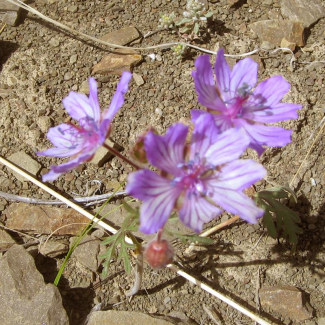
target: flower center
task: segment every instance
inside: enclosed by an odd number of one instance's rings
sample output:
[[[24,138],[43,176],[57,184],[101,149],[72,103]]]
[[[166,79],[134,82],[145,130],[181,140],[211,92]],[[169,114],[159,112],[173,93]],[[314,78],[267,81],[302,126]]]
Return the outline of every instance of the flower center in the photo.
[[[239,118],[243,117],[242,116],[242,112],[245,104],[248,100],[251,94],[251,88],[248,84],[244,83],[239,89],[238,87],[236,94],[230,100],[226,101],[225,102],[226,105],[228,109],[226,114],[232,119]]]
[[[99,140],[98,127],[94,120],[92,118],[86,117],[78,121],[79,122],[81,127],[80,134],[81,137],[85,143],[88,143],[88,145],[94,145],[98,144]]]
[[[178,166],[182,171],[182,175],[174,178],[172,182],[173,185],[180,187],[185,190],[189,193],[196,195],[206,195],[207,191],[203,180],[204,176],[210,171],[214,171],[215,167],[210,164],[206,163],[206,158],[200,159],[196,153],[194,160],[190,160],[190,161],[179,164]]]

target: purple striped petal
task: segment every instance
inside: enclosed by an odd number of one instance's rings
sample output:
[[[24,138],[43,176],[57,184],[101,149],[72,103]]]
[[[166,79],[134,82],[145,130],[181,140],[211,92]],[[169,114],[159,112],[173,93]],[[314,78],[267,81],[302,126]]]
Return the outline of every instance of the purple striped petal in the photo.
[[[220,49],[218,52],[216,60],[214,67],[214,69],[216,77],[216,84],[219,91],[221,95],[223,100],[226,101],[231,98],[232,98],[233,94],[230,93],[231,88],[230,87],[231,71],[227,62],[225,59],[224,54],[224,50]]]
[[[228,170],[222,170],[220,174],[211,178],[205,181],[205,185],[209,187],[209,197],[221,207],[227,211],[234,214],[239,215],[243,219],[251,223],[257,223],[257,219],[261,217],[264,213],[264,210],[257,207],[252,199],[243,193],[237,190],[236,188],[243,188],[248,184],[253,184],[260,176],[264,175],[260,169],[254,177],[254,181],[250,182],[238,172],[237,173],[243,182],[243,184],[237,182],[237,184],[233,184],[236,171],[232,174],[227,174]]]
[[[144,169],[130,174],[128,177],[128,182],[126,188],[126,192],[130,195],[143,201],[140,210],[140,226],[139,230],[146,234],[154,233],[164,226],[168,219],[175,205],[175,203],[181,191],[178,187],[171,185],[171,180],[164,178],[149,170]]]
[[[79,152],[83,149],[78,147],[73,150],[72,150],[69,148],[51,148],[46,150],[42,152],[37,152],[37,155],[43,156],[47,156],[60,158],[64,158],[73,156],[79,153]]]
[[[220,174],[218,174],[218,187],[223,188],[227,188],[233,190],[241,191],[247,188],[259,180],[264,178],[266,175],[266,171],[264,167],[260,164],[252,160],[236,160],[229,163],[222,168]]]
[[[195,125],[194,130],[192,137],[191,144],[190,156],[190,160],[194,160],[196,156],[200,157],[204,157],[207,151],[213,143],[217,142],[218,136],[220,132],[216,125],[212,115],[206,112],[203,114],[196,120],[192,120]]]
[[[62,100],[63,104],[70,116],[78,121],[85,118],[89,119],[90,118],[95,120],[95,119],[100,113],[101,112],[97,110],[100,108],[95,105],[96,106],[91,106],[95,103],[91,100],[84,94],[71,91],[67,97],[66,97]],[[91,88],[93,88],[93,82],[92,84]],[[92,89],[92,93],[94,90]]]
[[[60,175],[69,171],[70,171],[82,163],[91,159],[94,153],[90,152],[92,153],[87,152],[82,155],[79,156],[74,159],[67,162],[58,166],[51,166],[51,169],[49,173],[42,176],[42,181],[44,182],[53,181],[57,179]]]
[[[302,108],[302,106],[294,104],[286,103],[279,103],[269,107],[257,108],[253,106],[251,109],[245,110],[245,113],[243,115],[244,118],[263,123],[270,123],[282,121],[290,119],[294,119],[298,118],[297,110]]]
[[[55,127],[49,129],[47,136],[53,145],[58,148],[51,148],[43,152],[39,152],[38,154],[43,156],[47,156],[58,157],[62,158],[75,155],[82,150],[83,139],[77,135],[80,133],[78,128],[72,125],[63,123]]]
[[[286,145],[291,142],[291,136],[292,130],[286,130],[280,127],[266,126],[261,124],[257,124],[251,123],[242,119],[240,120],[236,120],[236,124],[243,127],[251,139],[250,147],[256,150],[260,156],[262,149],[265,150],[260,146],[265,145],[273,147],[281,147]]]
[[[241,154],[245,151],[249,144],[250,140],[242,128],[232,128],[218,135],[216,142],[210,146],[205,155],[208,162],[215,166],[221,165],[223,164],[239,158]]]
[[[233,123],[230,117],[224,114],[213,114],[214,119],[217,127],[218,127],[221,132],[223,132],[231,128],[233,128]]]
[[[198,100],[201,104],[209,109],[220,111],[224,111],[226,108],[218,93],[217,92],[216,87],[213,76],[213,71],[209,59],[209,55],[204,55],[197,58],[195,64],[196,70],[192,72],[192,76],[194,80],[195,86],[196,91],[198,95]]]
[[[196,120],[202,115],[206,114],[207,112],[202,110],[194,109],[192,109],[191,112],[192,121],[194,124]]]
[[[179,212],[180,219],[185,225],[193,230],[198,233],[202,231],[203,224],[212,220],[218,216],[222,211],[222,210],[207,201],[204,197],[192,195],[191,196],[187,194],[184,199],[183,205]]]
[[[248,90],[252,89],[255,85],[257,81],[258,64],[256,62],[249,58],[245,58],[245,59],[239,61],[233,68],[232,73],[231,71],[230,89],[233,94],[237,94],[240,88],[245,87],[243,86],[248,85],[250,89],[248,89]]]
[[[175,124],[169,127],[165,135],[166,136],[160,136],[153,133],[152,131],[148,132],[144,142],[148,161],[154,166],[162,170],[175,176],[180,175],[180,170],[178,165],[184,161],[184,151],[188,127],[184,125],[179,123],[180,124]]]
[[[98,99],[97,88],[97,83],[95,79],[91,77],[90,79],[89,77],[89,100],[90,104],[93,109],[93,118],[96,124],[99,125],[101,116],[101,113]]]
[[[274,76],[258,84],[254,91],[253,90],[254,97],[262,99],[262,104],[264,104],[264,106],[268,106],[271,107],[271,106],[279,103],[287,92],[290,90],[290,83],[289,83],[281,76]]]
[[[110,105],[109,108],[104,111],[102,115],[103,117],[102,124],[101,122],[99,132],[100,140],[103,143],[105,140],[109,131],[110,125],[115,115],[122,106],[124,103],[124,95],[128,90],[129,84],[130,78],[131,80],[132,75],[130,72],[124,71],[126,72],[123,72],[120,80],[117,86],[117,89],[113,97]]]
[[[264,210],[256,206],[253,200],[243,193],[233,190],[225,188],[219,188],[216,183],[212,199],[225,210],[234,214],[239,215],[243,219],[250,223],[256,224],[258,218],[262,217],[264,213]]]
[[[103,112],[103,120],[108,120],[112,121],[112,120],[117,112],[122,106],[124,103],[124,95],[128,90],[129,86],[129,82],[132,76],[131,72],[126,71],[124,72],[123,72],[120,80],[117,86],[117,89],[113,97],[110,105],[108,109]]]

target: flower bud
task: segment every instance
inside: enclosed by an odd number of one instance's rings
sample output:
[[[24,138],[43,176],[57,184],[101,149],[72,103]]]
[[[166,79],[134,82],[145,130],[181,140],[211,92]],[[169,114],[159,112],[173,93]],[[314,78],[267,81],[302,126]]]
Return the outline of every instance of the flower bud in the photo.
[[[154,239],[147,244],[144,251],[144,256],[148,264],[152,267],[158,269],[162,268],[171,263],[173,259],[174,251],[172,247],[167,240],[163,239],[160,238],[159,233],[157,237],[157,238]]]

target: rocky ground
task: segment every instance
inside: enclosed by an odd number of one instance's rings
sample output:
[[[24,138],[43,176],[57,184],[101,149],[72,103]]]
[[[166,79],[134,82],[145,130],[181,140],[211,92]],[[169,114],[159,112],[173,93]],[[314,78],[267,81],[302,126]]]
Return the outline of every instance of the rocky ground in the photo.
[[[250,57],[259,62],[259,81],[281,73],[291,84],[291,90],[283,101],[302,104],[298,120],[280,123],[284,127],[293,130],[292,143],[284,148],[269,148],[259,160],[268,170],[267,178],[257,184],[257,189],[288,184],[297,192],[298,203],[292,207],[299,215],[303,231],[295,254],[290,253],[291,246],[283,239],[277,241],[269,237],[261,224],[255,226],[239,221],[213,236],[214,244],[189,256],[185,254],[186,245],[176,244],[177,259],[190,273],[202,279],[215,289],[226,294],[253,311],[257,308],[257,296],[261,301],[260,313],[271,322],[278,324],[325,324],[325,272],[324,235],[325,215],[323,196],[325,191],[324,136],[319,136],[306,160],[305,157],[315,138],[324,115],[325,101],[325,7],[321,0],[310,1],[298,0],[214,0],[207,2],[210,11],[214,12],[202,37],[191,44],[215,51],[223,47],[228,54],[240,54],[264,48]],[[72,90],[87,92],[87,78],[92,75],[99,81],[99,97],[102,109],[108,106],[122,70],[129,67],[134,74],[125,104],[114,120],[112,139],[126,155],[137,136],[152,125],[162,134],[170,124],[180,120],[186,123],[190,116],[190,109],[199,107],[191,74],[194,67],[194,59],[203,53],[192,49],[181,60],[169,49],[135,52],[128,55],[110,54],[107,47],[64,31],[29,13],[22,12],[17,27],[10,26],[10,19],[0,15],[8,23],[0,34],[0,155],[11,160],[38,177],[48,172],[50,165],[61,163],[59,159],[38,156],[34,153],[49,148],[50,144],[46,138],[47,128],[70,120],[60,101]],[[28,265],[33,262],[16,246],[6,251],[15,242],[24,246],[32,255],[46,283],[52,283],[69,245],[69,239],[78,233],[78,226],[67,227],[50,238],[47,252],[38,249],[37,244],[66,221],[84,223],[86,219],[72,215],[66,207],[53,208],[13,202],[0,197],[0,219],[3,226],[29,234],[33,239],[12,231],[0,233],[2,256],[0,263],[2,278],[17,287],[17,300],[25,307],[34,295],[21,295],[24,290],[35,294],[35,306],[44,300],[40,294],[47,290],[60,318],[43,320],[45,324],[62,324],[68,321],[60,307],[60,293],[70,324],[82,324],[93,307],[101,302],[102,308],[118,311],[139,311],[152,314],[184,316],[183,324],[215,324],[206,311],[207,307],[220,324],[251,324],[250,319],[168,270],[155,271],[145,267],[143,289],[131,299],[124,296],[133,282],[133,275],[125,275],[122,265],[113,262],[106,281],[99,282],[98,255],[101,250],[99,237],[90,236],[69,261],[59,285],[59,292],[52,286],[43,283],[35,269],[32,274],[25,268],[12,262],[15,255]],[[186,6],[186,0],[94,1],[35,0],[30,5],[44,14],[80,32],[110,41],[128,42],[131,47],[144,47],[181,40],[180,36],[165,30],[147,36],[149,31],[158,31],[160,14],[173,12],[180,17]],[[114,158],[104,156],[99,159],[81,166],[51,184],[52,188],[70,197],[83,196],[109,192],[125,180],[129,169]],[[50,195],[0,165],[0,192],[40,199],[48,200]],[[12,306],[6,290],[1,290],[0,315],[7,315],[1,324],[17,324],[19,306]],[[19,291],[20,281],[12,275],[19,269],[30,280],[23,291]],[[272,52],[280,46],[293,48],[295,63],[290,66],[291,53]],[[112,220],[117,224],[124,214],[119,211]],[[272,290],[277,290],[277,301],[271,301]],[[115,206],[121,203],[119,196],[110,203]],[[120,66],[112,66],[116,58],[120,59]],[[297,177],[293,177],[303,161],[302,167]],[[229,62],[232,66],[237,59],[229,57]],[[230,216],[223,214],[221,221],[227,220]],[[112,55],[105,61],[101,61],[106,55]],[[251,151],[244,156],[255,156]],[[300,290],[304,295],[301,303]],[[206,226],[217,224],[218,220]]]

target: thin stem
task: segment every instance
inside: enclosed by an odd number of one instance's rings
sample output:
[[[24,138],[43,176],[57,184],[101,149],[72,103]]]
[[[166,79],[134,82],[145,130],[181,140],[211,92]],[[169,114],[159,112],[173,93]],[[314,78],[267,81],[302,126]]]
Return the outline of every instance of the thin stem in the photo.
[[[103,146],[116,156],[126,162],[130,165],[134,167],[135,169],[140,170],[141,168],[126,157],[120,153],[112,147],[111,147],[105,143],[104,142]]]
[[[199,235],[199,236],[204,237],[206,237],[210,235],[218,230],[227,226],[233,223],[239,219],[241,217],[237,216],[234,216],[228,220],[211,228]]]

